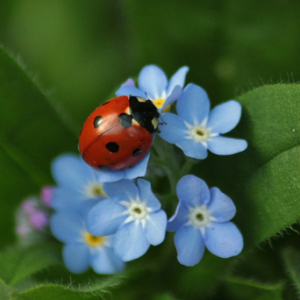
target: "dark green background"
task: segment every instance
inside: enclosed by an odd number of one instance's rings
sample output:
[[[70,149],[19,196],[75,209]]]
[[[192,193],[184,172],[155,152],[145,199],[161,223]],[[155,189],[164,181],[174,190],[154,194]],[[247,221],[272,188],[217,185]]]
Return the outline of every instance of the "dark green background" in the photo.
[[[266,83],[291,82],[298,81],[300,76],[300,36],[300,2],[295,0],[258,0],[244,1],[240,0],[180,1],[96,0],[81,1],[77,0],[1,0],[0,5],[0,42],[21,59],[62,107],[70,111],[74,119],[80,124],[95,106],[107,99],[108,95],[123,81],[130,76],[136,76],[144,65],[152,63],[158,64],[170,77],[182,64],[191,67],[187,77],[187,82],[194,82],[204,87],[214,103],[235,97],[243,92]]]

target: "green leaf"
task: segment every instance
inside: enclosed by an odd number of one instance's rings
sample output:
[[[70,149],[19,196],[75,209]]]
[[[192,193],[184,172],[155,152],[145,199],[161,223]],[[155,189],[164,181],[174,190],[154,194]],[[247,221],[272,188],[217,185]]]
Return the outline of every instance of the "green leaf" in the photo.
[[[294,290],[298,296],[297,299],[299,299],[300,291],[300,251],[293,248],[287,248],[282,252],[283,262],[284,262],[287,273],[292,283],[293,287],[289,287]]]
[[[247,235],[247,241],[257,243],[267,239],[290,225],[300,218],[300,204],[298,200],[300,196],[300,173],[298,168],[300,161],[300,141],[299,137],[300,129],[299,117],[300,113],[300,85],[273,85],[259,88],[239,98],[244,108],[245,120],[247,124],[246,138],[249,142],[249,150],[245,152],[243,168],[247,170],[243,174],[245,182],[239,195],[245,205],[238,212],[240,220],[244,220],[243,228]]]
[[[261,300],[282,300],[281,294],[282,296],[283,285],[282,283],[274,284],[269,284],[259,283],[254,281],[236,277],[231,277],[226,280],[226,295],[229,294],[230,295],[229,299],[237,299],[250,300],[254,299]]]
[[[9,289],[1,279],[0,280],[0,299],[3,300],[8,300],[12,299],[11,296],[10,290]]]
[[[19,247],[12,248],[0,254],[0,278],[2,278],[6,284],[10,285],[10,286],[14,285],[22,279],[30,275],[51,265],[59,263],[59,255],[58,248],[56,244],[45,244],[41,245],[23,248],[17,248]]]
[[[0,241],[1,246],[13,239],[13,211],[20,200],[29,194],[38,193],[41,186],[52,182],[50,171],[50,163],[53,158],[62,152],[69,151],[77,151],[77,140],[73,132],[68,128],[67,123],[57,112],[53,105],[41,91],[35,82],[31,79],[20,65],[0,47],[0,101],[1,105],[0,116],[0,161],[1,165],[0,210],[4,213],[0,219],[0,236],[4,238]]]
[[[224,157],[211,155],[201,166],[199,172],[203,178],[207,178],[210,186],[218,186],[225,193],[231,196],[237,206],[237,215],[234,221],[238,224],[245,238],[245,248],[248,249],[257,243],[264,241],[290,225],[300,218],[300,174],[299,170],[300,158],[300,141],[299,137],[300,129],[299,117],[300,113],[300,85],[281,84],[264,86],[249,92],[239,97],[243,110],[242,122],[234,132],[227,135],[246,139],[249,145],[248,149],[242,153]]]
[[[77,288],[71,284],[69,286],[65,286],[56,284],[48,284],[37,286],[19,294],[16,299],[21,300],[40,300],[42,295],[42,300],[53,300],[51,299],[60,300],[67,300],[96,299],[103,299],[103,295],[110,293],[110,291],[118,286],[122,281],[120,280],[124,277],[121,275],[112,276],[105,280],[100,280],[96,282],[85,285],[80,284]]]

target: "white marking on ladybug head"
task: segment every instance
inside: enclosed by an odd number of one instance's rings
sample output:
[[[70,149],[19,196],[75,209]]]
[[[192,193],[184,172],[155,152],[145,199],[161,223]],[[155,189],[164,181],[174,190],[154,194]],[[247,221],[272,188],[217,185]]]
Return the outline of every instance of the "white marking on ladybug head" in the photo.
[[[132,115],[132,111],[130,107],[128,107],[125,111],[126,114],[131,115]]]
[[[145,102],[147,101],[145,99],[140,97],[136,97],[138,101],[142,103]]]
[[[132,125],[140,126],[140,125],[133,117],[132,121]]]
[[[159,124],[159,122],[157,118],[153,118],[151,121],[152,124],[154,129],[158,129],[157,128]]]

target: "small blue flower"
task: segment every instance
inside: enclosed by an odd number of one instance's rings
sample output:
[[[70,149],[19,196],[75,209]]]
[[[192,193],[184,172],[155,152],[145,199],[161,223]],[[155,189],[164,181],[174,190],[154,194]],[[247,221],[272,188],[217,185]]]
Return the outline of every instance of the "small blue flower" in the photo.
[[[148,152],[143,158],[143,159],[133,166],[124,170],[117,171],[113,171],[110,169],[97,170],[89,166],[78,156],[70,154],[64,154],[56,158],[52,163],[52,173],[54,178],[58,185],[58,187],[51,188],[51,207],[58,211],[71,209],[79,212],[85,214],[97,203],[101,200],[107,198],[106,189],[110,182],[119,180],[125,178],[131,179],[145,175],[150,154]]]
[[[110,184],[106,191],[110,199],[106,199],[97,204],[89,213],[87,219],[87,230],[94,235],[104,236],[115,234],[115,250],[117,255],[124,261],[129,261],[137,258],[143,255],[151,245],[158,245],[164,241],[167,221],[166,213],[161,209],[161,205],[159,201],[152,192],[150,182],[138,178],[137,187],[131,180],[124,180]]]
[[[53,214],[50,220],[50,227],[53,234],[56,238],[65,244],[63,248],[63,259],[66,266],[72,273],[81,273],[87,270],[91,266],[96,273],[103,274],[111,274],[120,271],[124,268],[124,264],[115,253],[113,247],[113,237],[109,236],[104,237],[98,236],[94,236],[85,229],[85,223],[83,218],[78,213],[69,211],[64,211]]]
[[[220,135],[228,132],[235,128],[239,121],[241,116],[241,105],[236,101],[232,100],[217,106],[210,112],[210,102],[206,93],[202,88],[194,84],[189,84],[180,95],[177,104],[177,110],[178,116],[171,113],[165,113],[161,116],[165,124],[159,127],[161,131],[159,135],[168,142],[174,144],[183,150],[186,156],[199,159],[205,159],[207,156],[207,149],[215,154],[222,155],[229,155],[244,151],[247,147],[247,141],[240,139],[230,138],[224,137]]]
[[[70,154],[63,154],[56,158],[52,163],[51,167],[53,176],[58,186],[52,188],[50,206],[58,211],[67,210],[73,210],[85,214],[97,203],[101,200],[107,198],[103,184],[97,181],[93,168],[88,165],[78,156]]]
[[[231,199],[215,187],[209,189],[205,182],[201,179],[193,175],[186,175],[180,179],[177,185],[177,194],[179,201],[175,214],[168,222],[167,231],[176,231],[174,239],[178,255],[178,261],[182,264],[188,266],[192,266],[198,263],[201,259],[204,253],[205,247],[213,254],[222,258],[227,258],[238,255],[242,251],[243,245],[243,238],[236,225],[228,221],[233,218],[236,212],[235,206]]]
[[[167,106],[172,104],[176,100],[180,94],[185,82],[186,73],[188,72],[189,68],[185,66],[179,69],[171,78],[169,82],[163,70],[155,65],[148,65],[143,68],[140,73],[138,78],[139,88],[136,88],[132,79],[128,79],[120,88],[116,93],[117,96],[124,95],[128,95],[137,96],[150,99],[157,107],[160,111],[164,110]]]

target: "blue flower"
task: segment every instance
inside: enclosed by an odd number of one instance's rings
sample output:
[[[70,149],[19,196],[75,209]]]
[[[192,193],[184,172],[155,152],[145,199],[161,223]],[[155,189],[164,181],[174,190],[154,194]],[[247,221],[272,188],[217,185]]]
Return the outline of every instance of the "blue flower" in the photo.
[[[235,128],[239,121],[241,116],[241,105],[236,101],[232,100],[217,106],[210,112],[210,103],[206,92],[200,87],[194,84],[189,84],[180,95],[177,104],[177,110],[178,116],[171,113],[165,113],[161,116],[165,124],[160,127],[160,136],[168,142],[176,145],[183,150],[186,156],[199,159],[205,159],[207,156],[207,149],[216,154],[221,155],[229,155],[244,151],[247,147],[247,141],[240,139],[230,138],[224,137],[220,135],[228,132]]]
[[[58,185],[58,187],[53,187],[51,191],[51,207],[58,211],[71,209],[85,214],[97,203],[101,200],[107,198],[106,189],[110,182],[119,180],[123,178],[127,178],[131,179],[136,177],[145,175],[150,154],[148,152],[143,159],[133,166],[124,170],[117,171],[113,171],[109,169],[97,170],[88,165],[78,156],[70,154],[63,154],[55,159],[52,164],[52,173],[54,178]]]
[[[106,167],[102,166],[100,170],[94,169],[94,172],[98,182],[113,182],[118,181],[124,179],[134,179],[138,177],[142,177],[146,175],[148,163],[150,156],[150,152],[148,151],[141,160],[136,163],[130,167],[127,168],[123,170],[119,170],[115,171],[108,167]]]
[[[180,200],[174,215],[168,222],[167,231],[176,231],[174,239],[178,255],[178,259],[181,264],[188,266],[192,266],[198,263],[201,259],[204,253],[205,247],[213,254],[222,258],[227,258],[238,255],[241,251],[243,247],[243,239],[241,234],[236,225],[228,221],[233,218],[236,212],[235,206],[231,199],[215,187],[209,189],[205,182],[201,179],[193,175],[187,175],[180,179],[177,185],[177,195]]]
[[[50,220],[50,227],[53,234],[56,238],[65,244],[63,248],[63,259],[66,266],[72,273],[81,273],[87,270],[91,266],[96,273],[103,274],[110,274],[123,270],[124,264],[115,253],[113,247],[113,237],[109,236],[104,237],[98,236],[94,236],[85,229],[85,223],[83,218],[78,213],[69,211],[54,213]]]
[[[178,70],[171,78],[169,82],[164,72],[160,68],[155,65],[148,65],[143,68],[140,73],[138,78],[139,88],[136,88],[132,79],[127,80],[120,88],[116,93],[117,96],[124,95],[131,95],[151,99],[160,111],[161,111],[178,99],[185,82],[185,76],[189,69],[188,67],[183,67]]]
[[[158,245],[164,241],[167,221],[166,213],[161,209],[161,205],[159,201],[152,192],[150,182],[140,179],[137,182],[137,187],[131,180],[124,180],[113,183],[106,189],[107,194],[110,198],[102,201],[93,208],[88,215],[87,220],[87,230],[94,235],[104,236],[115,234],[115,250],[117,255],[124,261],[129,261],[137,258],[143,255],[151,245]]]
[[[70,154],[63,154],[56,158],[52,163],[51,167],[53,176],[58,186],[52,188],[50,206],[58,211],[67,210],[73,210],[85,214],[97,203],[101,200],[107,197],[102,183],[98,182],[92,167],[88,165],[78,156]]]

